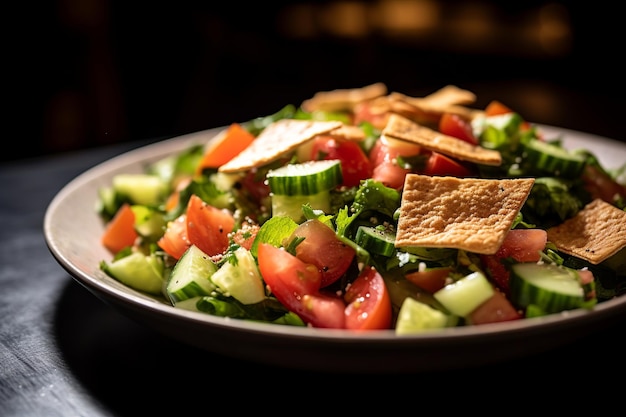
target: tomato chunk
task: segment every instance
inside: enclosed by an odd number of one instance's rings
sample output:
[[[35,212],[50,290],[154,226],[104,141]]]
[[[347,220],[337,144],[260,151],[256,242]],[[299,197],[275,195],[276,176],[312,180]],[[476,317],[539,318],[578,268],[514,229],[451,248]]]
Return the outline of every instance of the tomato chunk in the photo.
[[[125,204],[120,207],[112,220],[107,225],[101,239],[102,244],[112,253],[116,253],[125,248],[133,245],[138,235],[134,228],[135,218],[134,212],[129,204]]]
[[[434,176],[444,176],[467,177],[473,175],[474,171],[464,164],[438,152],[432,152],[429,157],[425,168],[423,172],[424,174]]]
[[[398,158],[414,156],[420,154],[422,148],[417,145],[390,139],[380,139],[375,144],[371,150],[369,156],[373,169],[372,174],[372,178],[390,188],[399,189],[403,187],[406,174],[412,170],[398,165]]]
[[[479,142],[474,133],[470,122],[462,118],[460,115],[452,113],[443,113],[443,114],[439,121],[439,131],[447,135],[460,139],[473,145],[478,145]]]
[[[547,231],[540,229],[515,229],[508,232],[501,246],[495,254],[491,255],[481,255],[481,260],[485,266],[488,274],[494,282],[505,294],[509,295],[509,281],[510,275],[502,260],[509,257],[519,262],[538,262],[541,256],[540,252],[545,248],[547,241]]]
[[[584,187],[590,194],[593,199],[598,198],[611,204],[615,204],[615,202],[621,199],[626,200],[626,187],[616,181],[605,172],[593,165],[586,165],[582,175]]]
[[[265,282],[276,299],[291,311],[298,315],[302,320],[313,327],[328,328],[344,328],[344,314],[345,304],[341,298],[320,293],[321,277],[319,269],[314,265],[306,263],[284,250],[267,243],[261,243],[258,247],[258,260],[259,270]]]
[[[431,268],[421,271],[412,271],[404,275],[406,279],[419,287],[432,294],[445,286],[447,282],[448,277],[452,271],[452,267],[441,267],[437,268]]]
[[[347,140],[341,140],[328,136],[318,136],[314,141],[311,152],[311,160],[340,160],[341,162],[343,181],[342,185],[350,187],[359,185],[360,181],[370,178],[372,173],[372,168],[368,157],[358,143]]]
[[[229,234],[233,229],[235,225],[234,216],[227,211],[219,209],[206,203],[198,196],[192,195],[188,203],[187,210],[187,235],[190,243],[196,245],[205,253],[210,256],[221,254],[229,247]]]
[[[226,130],[222,132],[210,143],[197,167],[196,173],[201,173],[204,168],[217,168],[229,161],[252,143],[255,138],[254,136],[237,123],[232,123]]]
[[[168,223],[166,230],[163,236],[157,241],[157,245],[168,254],[174,258],[179,259],[189,247],[191,245],[187,236],[187,222],[186,215],[184,213],[174,220]]]
[[[485,108],[485,114],[488,116],[492,116],[510,113],[514,112],[511,108],[501,102],[496,100],[492,100]],[[520,127],[523,130],[528,130],[531,126],[527,121],[523,121]]]
[[[344,300],[348,303],[345,309],[345,314],[346,318],[345,325],[347,329],[356,330],[364,330],[387,329],[391,327],[392,313],[392,307],[389,295],[383,278],[377,270],[373,267],[368,267],[362,271],[358,278],[348,287],[344,296]]]
[[[356,254],[353,248],[347,245],[340,240],[332,229],[317,219],[312,219],[306,221],[297,227],[288,240],[290,241],[296,238],[304,238],[296,247],[295,254],[299,259],[306,263],[315,265],[319,269],[321,276],[321,287],[325,287],[336,281],[346,272],[353,260]]]
[[[468,318],[469,322],[474,325],[492,323],[522,319],[523,316],[512,304],[501,291],[495,291],[491,298],[484,302],[471,313]]]

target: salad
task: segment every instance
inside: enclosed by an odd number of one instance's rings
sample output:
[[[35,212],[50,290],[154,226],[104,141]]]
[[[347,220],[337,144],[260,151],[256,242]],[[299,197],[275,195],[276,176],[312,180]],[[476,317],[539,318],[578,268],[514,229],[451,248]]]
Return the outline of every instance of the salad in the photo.
[[[113,255],[98,265],[103,272],[128,286],[180,308],[218,316],[283,325],[345,329],[357,331],[392,330],[399,335],[447,328],[525,319],[581,308],[593,309],[596,304],[626,293],[626,165],[608,170],[589,149],[565,150],[559,137],[546,137],[544,131],[495,99],[484,110],[471,107],[477,98],[472,92],[450,85],[422,98],[389,91],[383,83],[363,87],[320,92],[297,106],[289,104],[275,113],[225,127],[211,141],[190,145],[186,150],[149,164],[142,173],[115,174],[110,185],[100,189],[96,208],[105,225],[101,242]]]

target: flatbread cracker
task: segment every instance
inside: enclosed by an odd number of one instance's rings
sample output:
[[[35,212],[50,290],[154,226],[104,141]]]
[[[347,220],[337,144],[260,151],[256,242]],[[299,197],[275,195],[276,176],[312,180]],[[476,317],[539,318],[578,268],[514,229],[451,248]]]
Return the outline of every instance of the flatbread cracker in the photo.
[[[466,107],[476,101],[476,95],[472,92],[453,85],[448,85],[424,97],[412,97],[398,92],[394,92],[389,95],[390,100],[399,113],[413,120],[429,123],[438,121],[442,114],[446,112],[460,115],[467,119],[472,119],[474,116],[482,111]]]
[[[297,147],[319,135],[328,133],[343,126],[341,121],[323,121],[288,119],[283,119],[275,122],[266,127],[252,143],[238,155],[217,169],[221,172],[230,173],[243,171],[264,165],[277,159],[289,152],[294,151]]]
[[[416,174],[408,174],[405,179],[395,244],[396,247],[414,247],[455,248],[481,254],[494,254],[498,250],[511,227],[519,211],[527,199],[534,182],[534,178],[512,179],[485,179],[429,176]]]
[[[302,102],[301,107],[304,110],[309,112],[314,111],[351,111],[355,105],[361,102],[374,99],[383,96],[387,94],[387,86],[383,83],[379,82],[364,87],[351,89],[339,89],[328,91],[317,92],[313,97]]]
[[[327,133],[327,135],[334,138],[353,141],[360,142],[365,140],[365,133],[360,127],[351,125],[344,125]]]
[[[564,253],[584,259],[593,264],[598,264],[612,256],[626,246],[626,212],[600,199],[595,199],[587,205],[573,217],[556,226],[548,229],[547,234],[548,240],[556,245],[558,249]]]
[[[434,110],[439,110],[444,109],[450,106],[461,105],[467,105],[475,103],[477,96],[472,92],[453,85],[446,85],[440,89],[422,98],[414,98],[408,102],[414,102],[422,107],[428,108]]]
[[[427,127],[420,125],[405,117],[397,114],[392,114],[389,118],[387,125],[381,133],[389,137],[414,143],[424,148],[434,151],[462,160],[486,165],[499,166],[502,162],[502,157],[499,151],[484,148],[480,146],[474,145],[454,137],[443,134]]]

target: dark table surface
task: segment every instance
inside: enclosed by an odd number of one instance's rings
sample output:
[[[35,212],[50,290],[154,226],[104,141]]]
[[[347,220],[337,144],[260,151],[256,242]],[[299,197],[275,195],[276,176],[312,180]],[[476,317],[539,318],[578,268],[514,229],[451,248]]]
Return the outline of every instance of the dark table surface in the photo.
[[[429,403],[437,395],[459,400],[465,397],[475,399],[467,405],[474,409],[493,408],[495,399],[509,399],[507,410],[536,409],[535,400],[551,398],[552,404],[566,403],[571,406],[588,405],[592,410],[620,402],[626,365],[626,317],[622,317],[555,349],[492,365],[425,373],[396,375],[340,374],[296,370],[243,361],[194,348],[163,336],[121,314],[79,285],[54,259],[47,248],[42,231],[44,214],[50,201],[65,184],[90,167],[113,156],[144,144],[135,142],[0,165],[0,246],[0,416],[120,416],[160,414],[187,415],[198,412],[207,415],[226,408],[229,412],[257,411],[284,412],[287,401],[297,406],[291,412],[305,408],[311,411],[341,409],[360,410],[372,403],[397,409]],[[458,401],[444,406],[453,407]]]

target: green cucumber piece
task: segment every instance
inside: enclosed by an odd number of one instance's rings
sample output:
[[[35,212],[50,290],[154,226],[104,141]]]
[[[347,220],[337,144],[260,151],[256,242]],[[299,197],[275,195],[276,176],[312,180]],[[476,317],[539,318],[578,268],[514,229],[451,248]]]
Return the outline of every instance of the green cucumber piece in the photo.
[[[156,175],[142,174],[116,174],[112,180],[112,187],[116,193],[129,199],[131,203],[140,205],[155,206],[163,202],[169,192],[169,187],[166,181]]]
[[[132,205],[131,208],[135,216],[135,229],[137,233],[145,239],[151,241],[156,241],[163,235],[167,225],[167,221],[165,219],[165,214],[151,207],[140,205]]]
[[[181,257],[175,265],[169,278],[166,288],[166,293],[174,305],[183,300],[198,296],[209,295],[216,289],[216,285],[209,278],[217,271],[218,267],[210,258],[210,257],[195,245],[191,245]]]
[[[579,279],[578,272],[574,269],[552,264],[520,263],[512,265],[509,284],[512,302],[523,308],[527,308],[532,305],[536,306],[548,314],[577,308],[582,306],[584,302],[584,291]]]
[[[271,196],[271,204],[272,216],[284,216],[289,217],[296,222],[299,223],[304,219],[304,214],[302,208],[303,205],[309,205],[314,210],[320,210],[328,214],[331,210],[331,204],[330,191],[326,190],[313,195],[280,195],[276,194]]]
[[[245,310],[235,302],[229,302],[221,300],[211,296],[198,296],[177,302],[176,307],[191,311],[200,312],[222,317],[245,318],[246,314]]]
[[[533,170],[565,178],[578,178],[581,174],[585,166],[586,160],[583,155],[571,152],[564,148],[544,141],[532,138],[524,144],[525,155],[525,164],[531,166]]]
[[[483,273],[476,271],[466,276],[451,284],[447,285],[433,294],[433,297],[438,301],[451,313],[461,317],[466,317],[480,305],[491,297],[495,291],[493,286]]]
[[[163,273],[164,269],[162,261],[153,255],[145,255],[140,252],[133,252],[127,256],[108,262],[102,261],[101,268],[104,272],[126,285],[136,290],[152,294],[158,295],[162,294],[164,279]]]
[[[388,257],[394,253],[396,249],[394,245],[395,241],[395,232],[394,232],[388,228],[382,228],[370,226],[359,226],[355,236],[355,243],[357,244],[369,252],[372,253]]]
[[[340,160],[316,160],[297,164],[289,164],[273,170],[268,171],[266,176],[270,190],[274,195],[293,196],[308,196],[331,190],[341,184],[343,180]]]
[[[222,265],[211,277],[211,281],[227,296],[231,296],[243,304],[254,304],[265,300],[265,288],[255,260],[250,251],[240,247],[233,252],[234,259],[229,260]]]
[[[444,313],[427,304],[410,297],[407,297],[402,304],[398,314],[395,329],[395,333],[398,335],[413,334],[435,329],[439,329],[454,326],[458,321],[458,317],[452,316]]]

